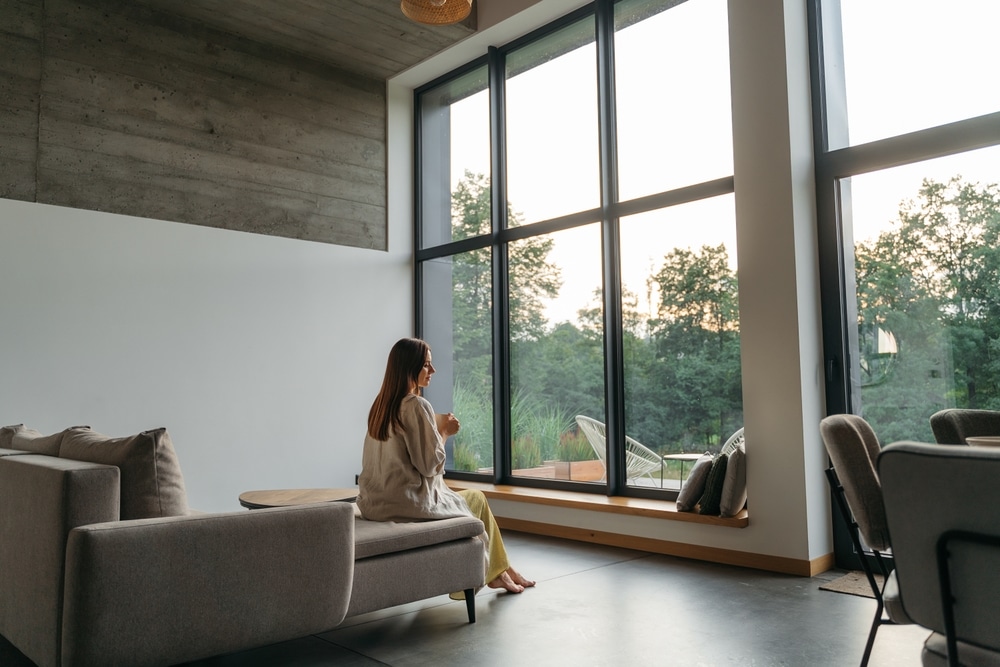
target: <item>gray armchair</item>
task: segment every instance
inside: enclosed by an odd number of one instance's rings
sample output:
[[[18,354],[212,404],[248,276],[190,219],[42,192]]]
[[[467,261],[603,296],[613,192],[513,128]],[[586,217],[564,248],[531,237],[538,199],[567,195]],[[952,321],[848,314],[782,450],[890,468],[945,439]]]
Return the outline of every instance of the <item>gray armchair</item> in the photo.
[[[943,665],[1000,665],[1000,528],[1000,449],[903,442],[887,446],[878,458],[878,469],[882,482],[886,515],[892,536],[899,589],[905,613],[917,623],[934,631],[923,648],[922,663],[925,667]]]
[[[1000,435],[1000,412],[996,411],[952,408],[939,411],[930,416],[930,424],[937,444],[965,445],[967,437]]]
[[[910,622],[900,605],[895,576],[890,570],[890,538],[882,501],[881,484],[875,468],[877,458],[881,449],[875,433],[867,422],[859,416],[848,414],[826,416],[820,423],[821,436],[832,464],[826,471],[836,505],[848,525],[852,541],[860,563],[876,601],[876,610],[864,649],[861,666],[867,665],[878,629],[881,625]],[[880,586],[871,563],[872,559],[883,578]]]

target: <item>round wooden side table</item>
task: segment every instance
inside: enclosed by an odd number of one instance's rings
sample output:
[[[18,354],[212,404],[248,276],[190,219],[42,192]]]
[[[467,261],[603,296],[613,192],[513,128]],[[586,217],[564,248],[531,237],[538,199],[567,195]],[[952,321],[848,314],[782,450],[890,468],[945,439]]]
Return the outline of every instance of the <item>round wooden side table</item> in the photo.
[[[314,503],[343,501],[350,502],[355,501],[359,489],[355,488],[284,489],[247,491],[240,494],[239,501],[242,506],[251,509],[271,508]]]

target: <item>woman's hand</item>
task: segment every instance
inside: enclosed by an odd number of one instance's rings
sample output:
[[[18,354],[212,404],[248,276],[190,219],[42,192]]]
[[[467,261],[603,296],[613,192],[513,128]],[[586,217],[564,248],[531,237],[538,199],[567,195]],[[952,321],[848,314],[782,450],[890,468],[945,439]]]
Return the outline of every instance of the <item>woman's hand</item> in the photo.
[[[453,413],[441,414],[439,413],[435,415],[437,429],[443,438],[447,438],[457,433],[461,427],[459,422]]]

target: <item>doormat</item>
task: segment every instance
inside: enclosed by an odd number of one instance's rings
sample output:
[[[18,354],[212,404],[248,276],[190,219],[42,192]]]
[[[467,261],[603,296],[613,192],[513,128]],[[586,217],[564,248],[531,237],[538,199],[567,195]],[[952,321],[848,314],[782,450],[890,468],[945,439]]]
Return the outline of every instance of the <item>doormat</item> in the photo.
[[[823,590],[871,598],[875,597],[872,591],[867,578],[863,571],[851,571],[846,574],[823,584],[819,588]],[[880,589],[883,584],[883,576],[876,574],[875,579]]]

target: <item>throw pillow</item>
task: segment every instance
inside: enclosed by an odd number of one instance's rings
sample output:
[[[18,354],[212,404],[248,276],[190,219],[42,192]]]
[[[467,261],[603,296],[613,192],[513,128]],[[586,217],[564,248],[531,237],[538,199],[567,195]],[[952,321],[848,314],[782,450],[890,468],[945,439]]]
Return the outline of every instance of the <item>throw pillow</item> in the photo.
[[[699,501],[699,513],[705,515],[719,515],[720,511],[720,503],[728,462],[728,456],[720,456],[715,457],[707,478],[704,491]]]
[[[12,449],[12,439],[15,433],[24,429],[23,424],[15,424],[17,425],[12,425],[0,427],[0,449]]]
[[[726,517],[733,516],[742,510],[747,500],[746,477],[745,444],[742,443],[730,453],[720,501],[720,515]]]
[[[706,453],[695,462],[682,486],[676,502],[677,511],[692,511],[697,501],[703,493],[708,474],[712,466],[713,457],[710,453]]]
[[[60,432],[46,436],[33,429],[24,428],[22,424],[17,429],[11,436],[9,448],[40,454],[52,456],[58,456],[62,438],[64,432]]]
[[[188,513],[185,487],[178,460],[169,435],[164,428],[146,431],[133,436],[112,438],[86,428],[71,428],[65,432],[59,453],[59,457],[117,466],[120,471],[121,488],[120,495],[120,516],[122,520],[184,515]]]

